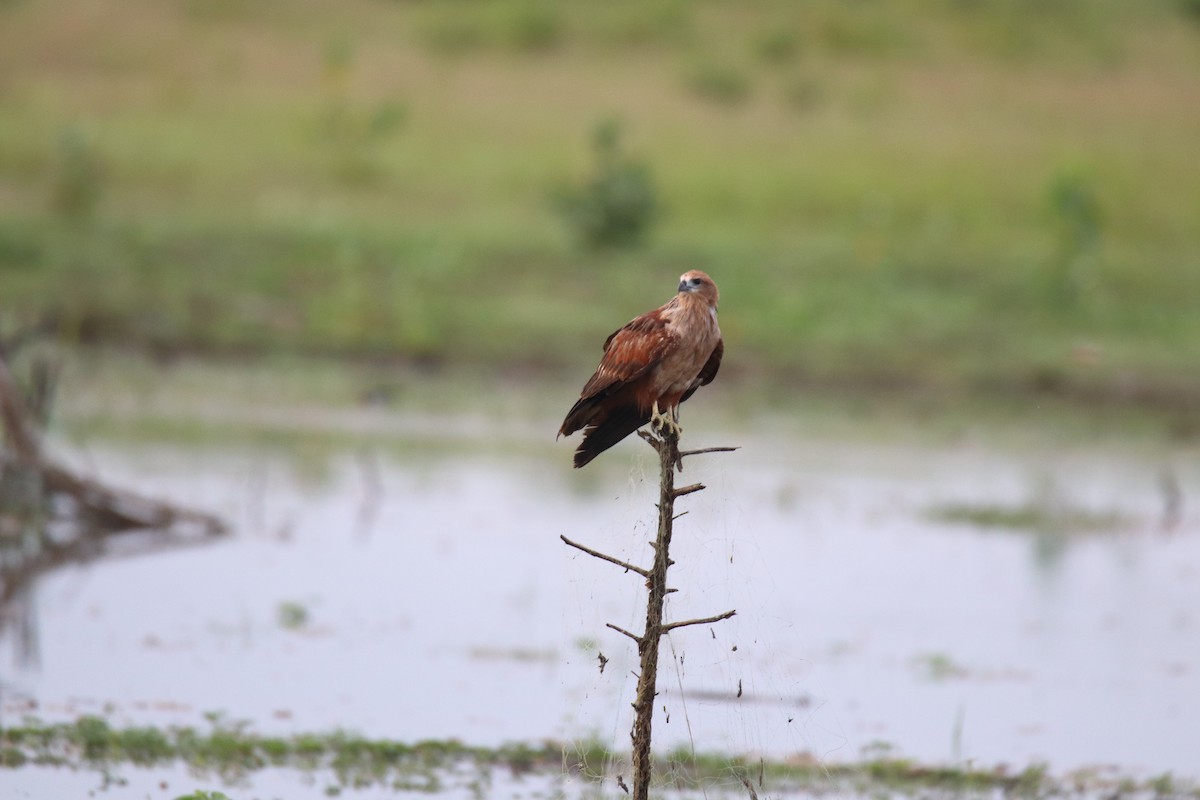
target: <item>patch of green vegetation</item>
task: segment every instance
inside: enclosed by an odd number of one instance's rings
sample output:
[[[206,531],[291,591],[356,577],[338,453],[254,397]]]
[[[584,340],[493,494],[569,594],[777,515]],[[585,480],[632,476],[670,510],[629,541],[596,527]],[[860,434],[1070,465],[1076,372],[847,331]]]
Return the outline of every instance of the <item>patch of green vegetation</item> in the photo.
[[[300,630],[306,627],[310,621],[310,614],[308,608],[301,603],[290,601],[280,602],[277,611],[277,617],[279,626],[287,630]]]
[[[103,169],[93,144],[79,127],[70,126],[59,133],[56,172],[52,203],[53,208],[70,222],[79,223],[84,222],[93,216],[103,193]]]
[[[761,31],[755,34],[751,41],[751,51],[765,62],[773,64],[781,64],[793,61],[801,51],[802,39],[797,31],[788,27],[780,26]]]
[[[74,723],[44,724],[34,720],[0,729],[0,769],[46,766],[95,770],[109,780],[122,765],[145,766],[185,763],[197,777],[215,776],[223,781],[246,781],[256,771],[269,767],[332,775],[327,791],[335,795],[345,789],[385,786],[408,791],[435,792],[464,783],[477,788],[489,785],[491,772],[500,768],[514,775],[561,775],[564,770],[598,784],[613,779],[605,772],[624,758],[593,739],[565,746],[553,742],[509,744],[494,748],[470,747],[454,740],[408,743],[363,738],[346,732],[267,737],[251,732],[245,723],[232,722],[217,714],[209,715],[211,731],[189,729],[115,728],[99,717],[82,717]],[[1102,780],[1073,775],[1069,782],[1052,779],[1044,765],[1034,765],[1016,774],[1003,766],[996,769],[926,766],[880,753],[858,764],[828,764],[815,759],[792,758],[785,762],[712,753],[695,754],[686,748],[655,758],[654,771],[664,792],[671,786],[728,785],[739,791],[744,782],[775,792],[836,791],[876,797],[879,791],[946,792],[969,796],[1088,797],[1101,787],[1117,800],[1150,791],[1177,798],[1200,798],[1200,788],[1166,774],[1145,782],[1127,778]],[[222,792],[198,789],[178,800],[222,800]]]
[[[1200,21],[1200,0],[1178,0],[1178,6],[1183,13],[1194,21]]]
[[[697,96],[722,105],[733,105],[742,103],[751,97],[752,87],[750,79],[742,70],[730,64],[701,61],[690,69],[686,76],[686,84]]]
[[[958,524],[965,524],[982,528],[1000,528],[1045,533],[1073,534],[1110,532],[1128,525],[1130,521],[1124,515],[1111,511],[1094,511],[1048,503],[1035,500],[1025,504],[1009,505],[988,503],[982,504],[963,504],[951,503],[938,506],[929,510],[928,516],[937,521]]]
[[[966,669],[952,659],[949,655],[942,653],[925,653],[913,658],[913,665],[925,679],[934,682],[938,682],[965,677],[968,673]]]
[[[563,19],[557,5],[539,0],[492,0],[479,4],[469,12],[433,7],[424,10],[424,19],[420,29],[422,42],[432,53],[442,56],[463,56],[489,50],[499,50],[522,54],[544,53],[557,47],[564,40]]]

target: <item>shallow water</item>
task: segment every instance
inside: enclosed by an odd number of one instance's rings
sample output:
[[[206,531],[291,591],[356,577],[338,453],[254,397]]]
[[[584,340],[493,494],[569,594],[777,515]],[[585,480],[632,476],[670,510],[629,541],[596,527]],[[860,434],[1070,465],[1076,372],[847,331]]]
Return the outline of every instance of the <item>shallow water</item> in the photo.
[[[738,610],[734,619],[671,633],[660,674],[656,745],[781,756],[804,752],[834,763],[885,752],[926,762],[1024,766],[1046,761],[1055,773],[1108,764],[1126,773],[1200,777],[1195,744],[1200,731],[1200,519],[1186,504],[1200,486],[1197,455],[1120,445],[993,447],[970,437],[927,442],[910,435],[884,443],[807,434],[763,419],[740,419],[724,434],[706,417],[695,445],[740,443],[740,452],[691,458],[681,481],[707,483],[707,491],[680,499],[668,615],[675,620]],[[597,737],[617,750],[627,747],[636,660],[631,643],[604,623],[640,630],[641,581],[561,543],[560,533],[623,559],[648,563],[657,476],[649,447],[625,442],[584,472],[569,469],[569,445],[498,448],[478,415],[417,416],[377,409],[354,417],[390,435],[323,445],[316,457],[302,445],[84,437],[70,445],[73,460],[114,483],[216,511],[233,523],[233,536],[203,547],[108,559],[43,575],[31,591],[36,649],[22,652],[10,627],[0,644],[5,722],[30,714],[49,721],[102,712],[114,723],[204,725],[204,712],[217,711],[266,732],[347,730],[400,740],[454,738],[474,744]],[[950,503],[1018,505],[1051,495],[1057,504],[1121,516],[1113,530],[1031,532],[934,521],[929,509]],[[1165,527],[1160,473],[1169,461],[1183,493],[1183,515]],[[554,428],[553,420],[526,419],[510,435]]]

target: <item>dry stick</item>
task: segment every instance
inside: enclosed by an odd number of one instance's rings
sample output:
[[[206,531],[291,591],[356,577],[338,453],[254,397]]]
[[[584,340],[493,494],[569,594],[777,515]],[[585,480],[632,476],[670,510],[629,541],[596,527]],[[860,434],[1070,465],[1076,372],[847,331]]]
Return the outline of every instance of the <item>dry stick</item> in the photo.
[[[669,548],[673,532],[674,501],[677,497],[701,490],[704,486],[697,484],[675,491],[674,478],[676,467],[681,464],[682,455],[678,448],[678,432],[665,430],[661,438],[639,434],[657,450],[660,461],[660,487],[658,531],[654,547],[655,559],[648,580],[648,598],[645,630],[638,644],[640,663],[639,679],[634,703],[635,717],[632,733],[633,800],[648,800],[651,774],[651,737],[654,699],[656,695],[657,668],[661,636],[673,628],[699,621],[663,626],[663,607],[667,589],[667,570],[670,565]],[[711,620],[723,619],[733,616],[734,610]]]
[[[740,775],[738,776],[746,789],[748,790],[751,800],[758,800],[758,796],[753,785],[745,775]]]
[[[668,632],[677,628],[688,626],[717,622],[734,617],[736,613],[735,609],[721,614],[708,617],[694,619],[670,623],[663,626],[663,631]]]
[[[648,578],[650,575],[649,571],[637,566],[592,549],[569,539],[565,535],[560,535],[560,539],[567,544],[597,558],[622,567],[628,571],[632,571]]]
[[[642,642],[642,638],[612,623],[606,623],[606,626],[628,637],[640,646]]]
[[[635,717],[632,733],[632,800],[648,800],[651,774],[651,735],[660,641],[663,635],[677,628],[721,621],[736,615],[735,609],[715,616],[663,624],[664,597],[677,589],[667,587],[667,569],[674,563],[668,556],[674,520],[686,513],[674,514],[674,502],[677,498],[703,490],[705,485],[698,483],[675,489],[674,478],[676,468],[681,468],[682,457],[705,453],[734,451],[737,447],[718,447],[682,452],[678,449],[678,432],[665,430],[660,437],[640,430],[637,434],[655,448],[660,460],[660,493],[657,537],[652,545],[655,554],[653,566],[648,570],[580,544],[560,535],[564,543],[592,556],[644,576],[649,594],[644,633],[640,636],[611,623],[606,626],[637,643],[640,660],[637,689],[634,703]]]
[[[709,453],[728,452],[738,451],[739,447],[733,447],[725,446],[723,447],[712,447],[693,450],[682,451],[678,453],[681,458],[689,456]]]
[[[643,436],[656,450],[660,459],[660,489],[658,530],[654,548],[655,555],[654,562],[648,581],[648,597],[645,630],[638,646],[640,661],[639,677],[634,704],[635,718],[632,733],[632,760],[633,800],[648,800],[651,774],[651,736],[660,638],[663,633],[662,624],[670,541],[673,533],[674,473],[679,460],[677,432],[664,432],[663,437]]]

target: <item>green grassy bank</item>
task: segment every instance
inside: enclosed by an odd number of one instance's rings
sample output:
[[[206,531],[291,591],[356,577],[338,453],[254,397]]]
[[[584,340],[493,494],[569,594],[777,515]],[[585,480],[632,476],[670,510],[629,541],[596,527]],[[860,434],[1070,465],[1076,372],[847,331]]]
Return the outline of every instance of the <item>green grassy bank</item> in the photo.
[[[191,728],[113,727],[102,717],[86,716],[73,723],[45,724],[36,721],[0,729],[0,770],[19,780],[21,768],[51,768],[93,771],[103,788],[122,786],[121,774],[133,768],[163,768],[179,762],[189,766],[196,782],[245,787],[257,771],[286,769],[312,775],[327,797],[374,786],[434,796],[466,786],[474,796],[487,796],[493,774],[579,779],[599,791],[612,785],[612,770],[628,770],[627,754],[614,753],[598,742],[513,744],[492,748],[469,746],[455,740],[409,743],[367,738],[344,732],[265,736],[215,717],[211,731]],[[1081,771],[1061,779],[1051,776],[1042,764],[1019,770],[965,766],[926,766],[887,755],[851,764],[822,763],[808,754],[775,761],[729,754],[691,753],[687,748],[655,758],[656,792],[664,796],[699,788],[719,795],[746,796],[742,785],[781,796],[918,797],[1113,798],[1173,798],[1195,800],[1200,789],[1167,773],[1150,779],[1137,779],[1105,770]],[[195,798],[223,796],[197,791]]]
[[[163,352],[289,352],[551,367],[590,361],[611,328],[667,298],[684,268],[706,268],[720,283],[729,367],[813,385],[1059,393],[1075,398],[1192,409],[1200,393],[1200,6],[1187,0],[1015,2],[1004,0],[863,0],[859,2],[538,2],[247,1],[1,0],[0,5],[0,313],[5,330],[43,318],[67,341],[132,344]],[[585,247],[554,199],[583,185],[594,168],[590,137],[597,122],[619,120],[622,152],[646,168],[658,210],[638,247]]]

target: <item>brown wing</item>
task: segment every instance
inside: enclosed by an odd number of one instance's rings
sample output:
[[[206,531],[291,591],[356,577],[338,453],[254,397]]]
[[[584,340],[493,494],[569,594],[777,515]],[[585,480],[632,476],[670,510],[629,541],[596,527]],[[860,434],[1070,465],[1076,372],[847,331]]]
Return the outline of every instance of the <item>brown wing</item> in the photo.
[[[581,397],[595,396],[636,379],[660,361],[672,343],[673,337],[668,331],[664,320],[659,312],[655,311],[638,317],[609,336],[604,345],[604,355],[595,373],[582,389]]]
[[[682,395],[680,402],[687,400],[701,386],[711,383],[717,374],[719,369],[724,349],[723,340],[721,338],[690,388]]]
[[[661,309],[640,316],[609,336],[604,345],[604,355],[595,372],[582,389],[580,398],[568,413],[560,430],[560,435],[568,435],[589,423],[603,405],[603,401],[641,377],[662,360],[664,355],[674,343],[676,338],[668,330]]]

